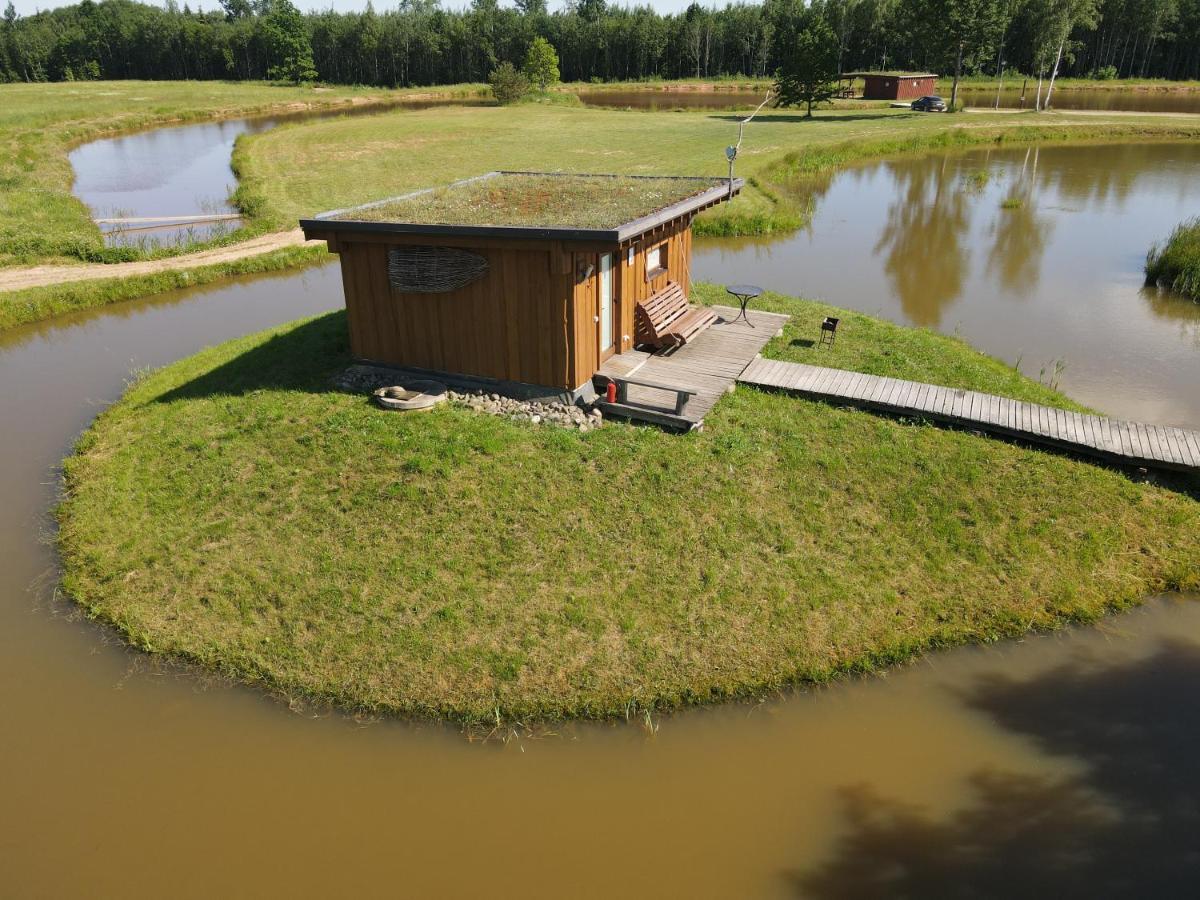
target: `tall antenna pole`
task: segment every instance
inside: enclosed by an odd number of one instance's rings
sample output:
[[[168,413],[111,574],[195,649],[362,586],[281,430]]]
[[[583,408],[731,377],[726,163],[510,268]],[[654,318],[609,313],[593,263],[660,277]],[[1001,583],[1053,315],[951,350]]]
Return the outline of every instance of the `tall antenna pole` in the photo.
[[[745,127],[771,99],[773,88],[769,88],[764,99],[748,117],[739,121],[737,144],[726,147],[725,154],[728,161],[728,195],[731,199],[733,195],[734,163],[743,141]]]

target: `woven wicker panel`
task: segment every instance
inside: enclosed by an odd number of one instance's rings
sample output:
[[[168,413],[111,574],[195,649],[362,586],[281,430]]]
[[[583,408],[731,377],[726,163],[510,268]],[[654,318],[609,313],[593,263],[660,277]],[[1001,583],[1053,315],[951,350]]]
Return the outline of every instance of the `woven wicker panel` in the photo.
[[[391,285],[396,291],[429,293],[454,291],[485,275],[488,269],[488,260],[483,256],[456,248],[421,246],[401,246],[390,249],[388,255],[388,272]]]

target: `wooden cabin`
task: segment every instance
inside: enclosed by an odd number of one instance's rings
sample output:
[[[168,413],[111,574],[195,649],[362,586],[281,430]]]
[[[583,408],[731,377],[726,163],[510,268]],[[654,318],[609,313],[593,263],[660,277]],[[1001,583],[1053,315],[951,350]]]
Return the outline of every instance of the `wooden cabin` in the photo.
[[[324,239],[340,257],[352,355],[362,362],[466,379],[486,389],[520,397],[591,398],[591,379],[606,359],[631,350],[653,331],[645,306],[657,296],[656,311],[668,301],[685,304],[690,285],[691,225],[695,214],[733,196],[743,187],[740,179],[493,172],[479,177],[349,209],[326,212],[300,222],[307,239]],[[694,309],[688,321],[701,325]]]
[[[881,72],[854,72],[842,76],[849,79],[862,78],[864,83],[862,98],[869,100],[911,100],[935,94],[937,76],[929,73]]]

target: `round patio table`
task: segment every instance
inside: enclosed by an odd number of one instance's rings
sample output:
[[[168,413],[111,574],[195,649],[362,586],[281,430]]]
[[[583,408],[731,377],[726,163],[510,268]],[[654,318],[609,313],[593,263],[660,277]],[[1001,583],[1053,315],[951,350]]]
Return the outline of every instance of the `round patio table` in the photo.
[[[750,321],[747,315],[747,305],[750,300],[759,296],[763,293],[763,289],[755,285],[743,284],[732,284],[726,286],[727,292],[736,298],[740,304],[740,313],[732,322],[736,323],[739,319],[744,320],[749,327],[755,327]]]

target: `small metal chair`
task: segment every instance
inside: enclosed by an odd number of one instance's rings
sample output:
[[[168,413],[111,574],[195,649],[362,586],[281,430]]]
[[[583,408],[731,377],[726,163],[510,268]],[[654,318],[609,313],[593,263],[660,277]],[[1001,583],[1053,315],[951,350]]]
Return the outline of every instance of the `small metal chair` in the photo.
[[[821,332],[818,346],[825,344],[828,337],[828,345],[832,348],[835,340],[837,327],[840,320],[835,317],[826,317],[821,324]]]

